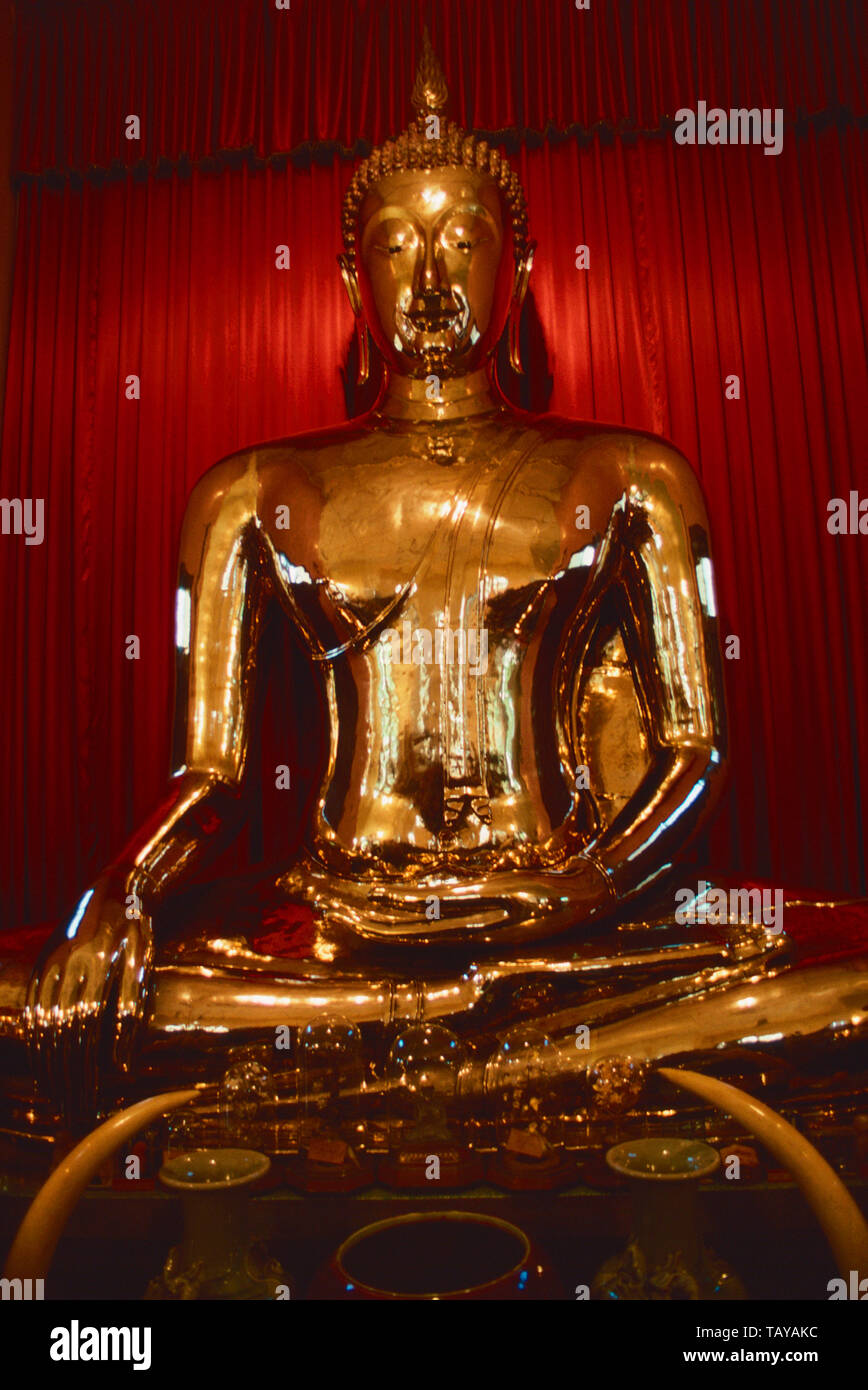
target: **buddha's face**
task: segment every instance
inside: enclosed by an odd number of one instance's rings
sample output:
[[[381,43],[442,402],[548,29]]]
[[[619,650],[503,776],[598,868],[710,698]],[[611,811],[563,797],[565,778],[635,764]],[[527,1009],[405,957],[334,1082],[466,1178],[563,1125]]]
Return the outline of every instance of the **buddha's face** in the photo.
[[[359,227],[358,283],[363,309],[371,334],[391,370],[420,379],[432,373],[444,378],[460,376],[477,369],[493,351],[504,328],[515,278],[510,220],[506,219],[497,185],[490,176],[456,168],[396,173],[373,186],[360,208]]]

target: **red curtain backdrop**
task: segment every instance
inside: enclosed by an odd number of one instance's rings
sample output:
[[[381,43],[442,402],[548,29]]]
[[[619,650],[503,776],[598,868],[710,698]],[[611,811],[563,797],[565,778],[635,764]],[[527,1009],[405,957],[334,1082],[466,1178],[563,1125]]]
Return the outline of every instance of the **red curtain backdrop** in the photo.
[[[428,20],[454,94],[454,115],[502,134],[524,181],[538,250],[524,335],[533,355],[529,400],[563,414],[628,424],[668,436],[697,467],[709,505],[724,633],[740,637],[740,659],[726,662],[733,767],[728,795],[702,850],[718,869],[836,892],[865,892],[863,792],[868,778],[868,667],[864,626],[868,538],[827,534],[827,501],[867,487],[868,373],[866,363],[865,8],[802,3],[593,3],[588,13],[570,3],[303,3],[129,3],[25,5],[18,13],[17,155],[20,201],[0,492],[45,500],[45,543],[0,537],[4,621],[0,756],[5,782],[0,837],[2,925],[48,920],[67,909],[162,794],[168,769],[175,553],[186,496],[210,463],[245,444],[340,421],[352,323],[336,268],[340,201],[353,167],[345,150],[403,128],[422,22]],[[676,146],[670,117],[698,101],[783,107],[787,130],[779,157],[756,148]],[[274,679],[270,722],[283,756],[313,779],[318,753],[303,690],[290,707]],[[126,115],[142,117],[142,141],[123,139]],[[741,399],[725,400],[724,378],[740,377]],[[140,637],[141,660],[125,660],[125,638]],[[141,400],[124,398],[128,375],[140,376]],[[276,269],[275,247],[290,246],[290,270]],[[577,245],[589,246],[590,269],[576,270]]]

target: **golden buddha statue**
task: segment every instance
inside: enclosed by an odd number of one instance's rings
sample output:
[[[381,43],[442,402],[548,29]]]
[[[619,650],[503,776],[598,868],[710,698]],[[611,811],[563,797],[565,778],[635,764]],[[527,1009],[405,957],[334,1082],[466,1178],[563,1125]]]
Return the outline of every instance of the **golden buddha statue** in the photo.
[[[586,1063],[569,1041],[574,1024],[597,1017],[624,1033],[641,1004],[702,996],[709,1022],[690,1027],[687,1053],[744,1030],[731,990],[772,970],[784,943],[758,931],[683,929],[638,911],[714,804],[726,764],[725,710],[707,514],[692,467],[669,443],[639,431],[522,413],[504,402],[493,382],[492,353],[508,324],[511,365],[520,371],[518,325],[534,255],[520,183],[498,152],[445,119],[446,85],[427,40],[412,96],[417,116],[405,133],[372,153],[355,173],[344,203],[341,272],[357,323],[362,375],[368,371],[368,331],[386,366],[376,407],[342,426],[245,449],[214,465],[194,488],[183,525],[178,578],[175,768],[167,801],[100,877],[44,951],[28,987],[25,1032],[51,1096],[86,1114],[106,1077],[129,1071],[145,1035],[163,1040],[161,1057],[200,1056],[238,1034],[307,1022],[328,1007],[364,1027],[435,1015],[470,1034],[475,1017],[510,1018],[521,990],[523,1012],[560,1009],[563,1066]],[[160,931],[170,901],[239,829],[263,609],[275,596],[309,661],[328,717],[328,758],[301,852],[274,883],[275,898],[309,907],[314,928],[304,958],[274,959],[240,938],[168,940]],[[708,1004],[710,984],[730,989],[724,1004]],[[796,994],[783,992],[779,1010],[794,1017]]]

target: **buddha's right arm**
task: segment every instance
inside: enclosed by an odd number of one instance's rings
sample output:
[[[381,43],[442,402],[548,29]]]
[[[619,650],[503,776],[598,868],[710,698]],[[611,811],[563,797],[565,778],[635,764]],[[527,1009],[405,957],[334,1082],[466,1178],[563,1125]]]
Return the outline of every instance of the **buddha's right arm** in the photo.
[[[249,736],[254,664],[269,566],[257,521],[257,474],[251,457],[243,455],[231,458],[211,469],[197,485],[188,501],[181,539],[175,609],[175,651],[176,681],[172,779],[167,799],[136,833],[108,870],[108,875],[149,912],[194,870],[204,867],[238,832],[242,815],[241,788]]]
[[[45,946],[29,983],[26,1019],[44,1081],[72,1119],[91,1114],[97,1084],[95,1039],[105,1033],[116,1065],[128,1066],[146,1006],[148,973],[153,960],[154,908],[196,867],[200,867],[232,837],[240,822],[240,796],[250,719],[252,668],[269,571],[258,528],[256,474],[251,460],[239,456],[215,466],[195,488],[187,507],[182,537],[176,605],[176,696],[175,771],[169,797],[80,901],[70,921],[61,925]]]

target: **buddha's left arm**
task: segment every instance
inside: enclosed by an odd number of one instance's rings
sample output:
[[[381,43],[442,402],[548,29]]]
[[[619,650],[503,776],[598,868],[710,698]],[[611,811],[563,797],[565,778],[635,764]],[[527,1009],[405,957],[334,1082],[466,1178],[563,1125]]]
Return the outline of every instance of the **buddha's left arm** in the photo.
[[[624,492],[613,514],[614,552],[618,557],[613,578],[620,595],[625,645],[638,679],[638,690],[649,741],[650,764],[634,795],[587,849],[606,871],[619,899],[627,899],[646,889],[670,869],[686,841],[708,813],[719,792],[725,767],[726,725],[720,645],[710,553],[708,518],[699,485],[686,461],[668,446],[643,438],[632,452],[624,472]]]

